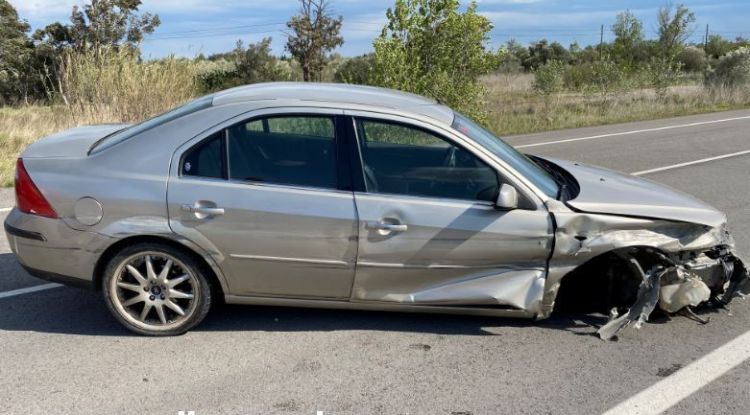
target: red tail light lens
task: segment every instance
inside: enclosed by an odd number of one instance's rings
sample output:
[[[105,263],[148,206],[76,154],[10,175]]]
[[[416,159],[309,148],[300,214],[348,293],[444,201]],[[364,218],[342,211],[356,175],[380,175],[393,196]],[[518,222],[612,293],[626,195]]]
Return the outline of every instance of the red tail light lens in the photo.
[[[51,218],[58,218],[58,215],[36,186],[27,172],[22,159],[17,160],[15,181],[16,203],[17,208],[22,212],[35,215]]]

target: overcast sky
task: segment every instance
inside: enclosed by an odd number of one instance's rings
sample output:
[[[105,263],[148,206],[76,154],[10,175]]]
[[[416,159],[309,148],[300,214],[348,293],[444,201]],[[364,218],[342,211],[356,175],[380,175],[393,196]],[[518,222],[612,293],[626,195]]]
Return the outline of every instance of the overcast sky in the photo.
[[[239,38],[246,42],[255,42],[266,36],[274,37],[273,48],[276,53],[283,54],[286,37],[284,23],[298,10],[298,0],[144,0],[140,10],[159,14],[162,24],[145,42],[143,48],[145,55],[152,58],[173,54],[192,57],[200,53],[207,54],[229,50]],[[491,43],[494,48],[512,37],[524,43],[543,38],[559,41],[567,46],[574,40],[583,45],[599,42],[600,25],[605,24],[605,39],[611,39],[609,28],[618,12],[629,8],[643,21],[647,36],[654,37],[656,12],[662,1],[645,0],[625,1],[579,0],[479,0],[479,11],[493,22],[494,28],[491,34]],[[385,20],[385,10],[393,4],[393,0],[330,0],[334,13],[344,17],[343,33],[346,43],[338,51],[347,57],[371,51],[372,41],[379,33]],[[700,41],[708,23],[712,32],[731,38],[738,36],[750,37],[750,0],[686,0],[682,2],[695,12],[697,19],[693,40]],[[22,18],[27,20],[35,29],[54,21],[68,21],[73,4],[83,4],[83,0],[10,0]]]

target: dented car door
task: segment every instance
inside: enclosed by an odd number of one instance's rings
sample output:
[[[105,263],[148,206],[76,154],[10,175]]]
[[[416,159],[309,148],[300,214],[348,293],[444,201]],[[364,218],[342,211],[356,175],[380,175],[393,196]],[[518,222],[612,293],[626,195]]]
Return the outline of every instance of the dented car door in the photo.
[[[478,156],[444,135],[427,128],[396,121],[362,117],[355,120],[356,135],[366,191],[354,193],[359,219],[359,247],[352,301],[372,301],[427,305],[495,306],[531,311],[538,310],[543,293],[546,265],[552,242],[552,225],[546,209],[524,207],[500,211],[495,206],[499,186],[508,181]]]

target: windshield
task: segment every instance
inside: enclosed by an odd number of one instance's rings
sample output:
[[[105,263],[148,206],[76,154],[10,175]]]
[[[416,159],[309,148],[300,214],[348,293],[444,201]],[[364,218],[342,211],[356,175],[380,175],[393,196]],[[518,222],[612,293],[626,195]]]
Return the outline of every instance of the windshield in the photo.
[[[102,151],[113,146],[129,139],[139,134],[191,113],[210,107],[213,101],[213,96],[209,95],[195,100],[143,122],[124,129],[105,137],[94,144],[91,148],[89,152],[91,154]]]
[[[554,198],[558,195],[559,189],[558,185],[554,179],[543,169],[527,157],[505,142],[466,117],[456,113],[452,127],[470,138],[503,160],[512,168],[529,180],[538,188],[547,195]]]

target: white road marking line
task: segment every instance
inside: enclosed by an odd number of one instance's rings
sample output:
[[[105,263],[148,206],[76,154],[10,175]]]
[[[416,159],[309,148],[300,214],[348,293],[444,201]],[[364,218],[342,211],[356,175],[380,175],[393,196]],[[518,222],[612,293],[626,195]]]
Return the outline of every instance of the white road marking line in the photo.
[[[750,330],[678,371],[610,409],[603,415],[643,415],[660,414],[694,393],[750,358]]]
[[[631,173],[632,175],[637,176],[649,174],[664,171],[688,166],[698,164],[700,164],[712,161],[724,159],[743,155],[750,154],[750,150],[746,150],[744,151],[737,152],[692,161],[666,166]]]
[[[47,290],[63,286],[60,284],[54,283],[45,284],[29,287],[14,290],[5,292],[0,292],[0,299],[31,293],[41,291]]]
[[[0,208],[0,213],[3,213],[11,211],[14,208],[9,207],[7,208]]]
[[[729,118],[710,121],[697,122],[685,124],[674,125],[636,130],[612,133],[591,136],[566,139],[561,140],[519,145],[515,146],[515,148],[527,148],[548,145],[574,142],[619,136],[639,134],[647,132],[663,131],[666,130],[693,127],[703,125],[713,124],[739,120],[750,119],[750,116],[745,116],[741,117]]]

